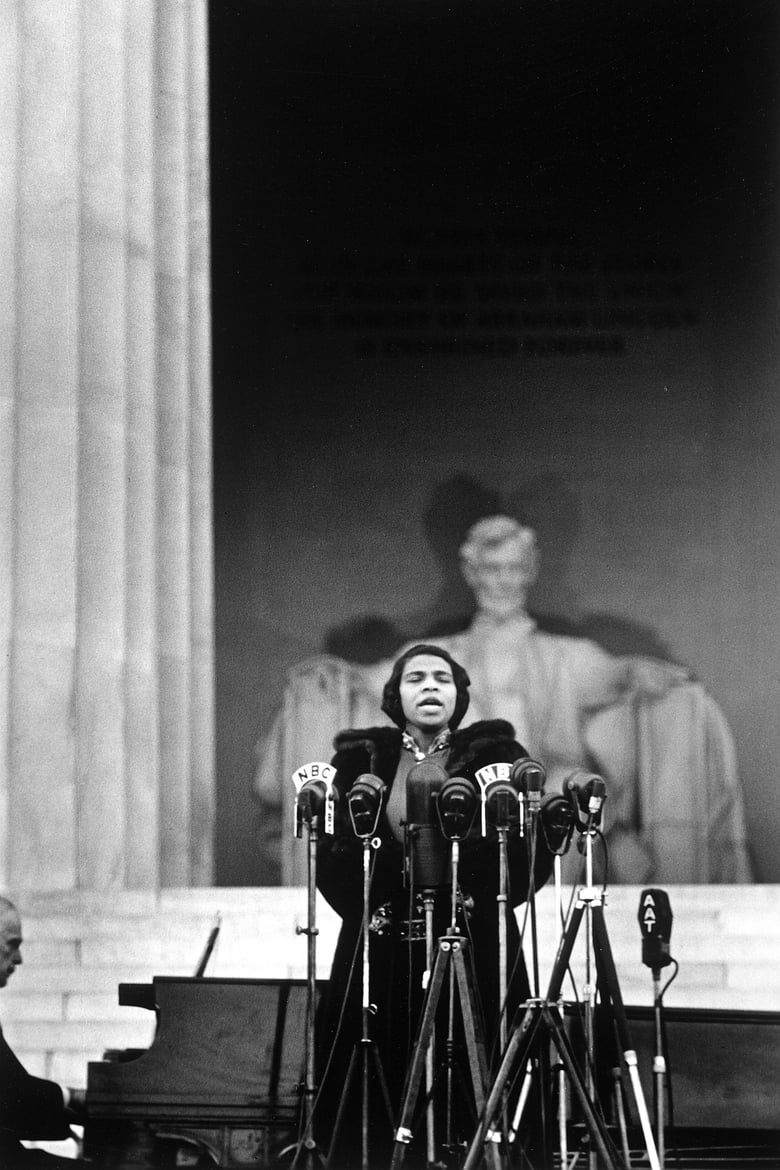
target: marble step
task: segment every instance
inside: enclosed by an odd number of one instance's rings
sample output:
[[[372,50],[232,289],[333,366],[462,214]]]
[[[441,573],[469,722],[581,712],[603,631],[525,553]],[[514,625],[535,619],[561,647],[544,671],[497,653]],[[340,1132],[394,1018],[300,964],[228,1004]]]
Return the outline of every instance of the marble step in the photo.
[[[306,922],[307,894],[297,887],[268,889],[218,888],[144,892],[33,894],[17,898],[23,916],[25,961],[0,996],[4,1031],[31,1071],[79,1086],[85,1083],[87,1061],[100,1059],[107,1048],[146,1047],[154,1031],[151,1013],[118,1005],[117,990],[119,982],[148,982],[157,974],[193,975],[218,912],[221,920],[220,936],[206,973],[213,976],[263,978],[306,977],[307,939],[298,931]],[[777,886],[717,887],[667,887],[674,917],[670,950],[680,969],[664,996],[667,1006],[780,1011],[780,890]],[[622,886],[607,891],[604,914],[624,1002],[649,1006],[653,1001],[652,973],[641,963],[641,937],[637,920],[640,887]],[[543,991],[557,947],[555,894],[551,884],[539,893],[535,907],[539,954],[540,985]],[[339,924],[337,916],[318,898],[317,974],[327,977]],[[570,964],[579,996],[585,983],[587,930],[582,925]],[[530,931],[527,927],[525,948],[530,967]],[[573,986],[567,979],[563,994],[573,998]],[[664,983],[673,968],[663,970]]]

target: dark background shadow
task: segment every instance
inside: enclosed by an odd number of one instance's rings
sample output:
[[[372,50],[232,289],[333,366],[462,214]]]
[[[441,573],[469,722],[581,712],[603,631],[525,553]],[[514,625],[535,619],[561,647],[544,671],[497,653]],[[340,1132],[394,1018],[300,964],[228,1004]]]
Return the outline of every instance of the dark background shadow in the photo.
[[[474,604],[457,567],[457,549],[470,522],[499,507],[537,529],[543,566],[530,603],[544,628],[590,636],[615,653],[646,653],[690,664],[725,706],[750,785],[751,817],[766,875],[777,872],[773,787],[780,650],[772,602],[780,569],[777,499],[779,430],[770,348],[776,345],[777,4],[772,0],[518,5],[490,0],[393,0],[382,7],[352,0],[214,0],[210,7],[217,757],[217,877],[219,884],[262,884],[278,875],[278,860],[262,851],[253,786],[256,745],[279,705],[287,669],[323,648],[360,662],[386,656],[409,635],[449,631],[467,622]],[[640,267],[644,256],[669,265],[682,291],[672,306],[688,324],[667,326],[659,316],[621,329],[590,324],[587,340],[605,344],[604,351],[555,350],[573,331],[557,328],[509,331],[510,348],[486,352],[464,346],[457,313],[482,311],[474,280],[419,266],[448,252],[430,244],[448,231],[450,260],[542,257],[551,307],[583,257],[622,267],[613,278],[634,292],[596,308],[669,309],[642,296],[641,285],[665,273]],[[381,309],[399,315],[435,306],[434,348],[384,350],[389,340],[416,338],[414,329],[356,328],[349,321],[375,308],[370,287],[393,279],[400,289]],[[591,312],[573,282],[559,304]],[[526,302],[509,300],[492,307],[521,314]]]
[[[475,598],[464,580],[460,566],[459,551],[469,527],[481,518],[497,514],[506,514],[535,529],[540,547],[541,565],[539,586],[532,591],[529,611],[541,629],[551,633],[592,639],[613,655],[645,655],[669,660],[674,656],[656,630],[612,613],[581,613],[581,604],[574,590],[565,584],[569,579],[568,553],[577,535],[578,504],[575,493],[553,477],[534,480],[511,493],[509,499],[466,474],[460,472],[437,486],[421,520],[441,577],[441,586],[432,604],[409,617],[403,626],[388,615],[366,614],[325,632],[322,650],[357,663],[369,663],[390,657],[406,642],[447,636],[467,628],[476,611]],[[561,612],[546,610],[538,597],[554,592]],[[545,554],[545,534],[553,551],[549,561]]]

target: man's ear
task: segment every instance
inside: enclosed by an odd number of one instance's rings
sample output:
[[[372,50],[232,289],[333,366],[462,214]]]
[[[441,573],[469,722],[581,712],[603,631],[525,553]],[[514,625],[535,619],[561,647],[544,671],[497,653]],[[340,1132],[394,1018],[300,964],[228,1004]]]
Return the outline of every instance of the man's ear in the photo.
[[[461,559],[461,571],[464,579],[473,592],[476,588],[479,576],[477,567],[471,562],[464,559]]]

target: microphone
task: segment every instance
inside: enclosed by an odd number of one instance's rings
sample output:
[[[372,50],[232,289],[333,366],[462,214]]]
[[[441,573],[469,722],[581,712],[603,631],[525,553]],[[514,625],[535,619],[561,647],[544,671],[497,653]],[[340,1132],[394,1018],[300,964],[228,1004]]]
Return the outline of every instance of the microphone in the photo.
[[[587,824],[600,824],[602,807],[606,796],[606,785],[603,778],[594,773],[579,770],[572,773],[565,782],[564,790],[569,799],[576,814],[578,823],[582,824],[580,810],[587,814]]]
[[[668,895],[662,889],[651,888],[641,891],[638,913],[638,919],[642,935],[642,962],[656,973],[672,962],[670,951],[670,939],[673,916]]]
[[[549,849],[555,853],[566,852],[569,846],[575,823],[575,816],[570,803],[562,794],[552,793],[544,797],[540,811],[542,825]]]
[[[496,829],[507,829],[519,825],[521,836],[523,828],[523,805],[517,790],[511,781],[509,762],[499,762],[481,767],[475,774],[480,787],[482,800],[481,821],[481,836],[487,837],[487,821]]]
[[[292,777],[296,791],[294,813],[295,836],[301,838],[303,822],[310,826],[324,812],[324,831],[328,834],[334,834],[334,808],[336,796],[333,786],[333,779],[336,773],[335,767],[327,763],[313,762],[296,770]]]
[[[435,799],[448,778],[443,765],[430,760],[423,760],[414,765],[408,773],[406,792],[406,828],[411,845],[413,865],[412,872],[414,883],[425,888],[433,888],[445,885],[448,854],[444,838],[436,824],[434,808]]]
[[[538,812],[541,804],[541,799],[544,792],[546,777],[545,768],[537,761],[530,758],[525,758],[516,761],[512,766],[510,776],[512,783],[519,793],[527,797],[529,814],[534,814]]]
[[[380,778],[373,774],[366,773],[359,776],[347,795],[349,813],[355,835],[362,838],[372,838],[376,832],[383,799],[387,787]]]
[[[459,841],[465,839],[469,832],[473,823],[478,801],[477,792],[473,784],[461,777],[452,777],[446,781],[435,797],[442,833],[449,841]]]

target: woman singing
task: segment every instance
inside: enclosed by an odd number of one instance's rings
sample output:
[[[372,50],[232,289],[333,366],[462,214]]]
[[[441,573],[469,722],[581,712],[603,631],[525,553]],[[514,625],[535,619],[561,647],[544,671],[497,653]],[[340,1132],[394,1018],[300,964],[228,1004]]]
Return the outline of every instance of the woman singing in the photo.
[[[419,763],[439,764],[446,776],[464,778],[479,792],[476,774],[484,765],[515,762],[527,755],[507,721],[485,720],[460,728],[469,703],[469,676],[445,649],[422,643],[406,651],[396,662],[383,691],[382,709],[395,725],[339,732],[335,740],[336,821],[334,834],[319,839],[318,888],[342,920],[328,988],[319,1007],[317,1037],[319,1094],[315,1110],[315,1129],[326,1152],[340,1105],[344,1110],[336,1141],[338,1170],[359,1162],[361,1123],[360,1076],[346,1077],[351,1059],[360,1043],[362,1019],[363,844],[350,818],[348,795],[358,777],[370,773],[386,785],[376,827],[369,898],[371,1038],[388,1086],[394,1123],[398,1117],[425,993],[423,981],[431,925],[424,912],[425,899],[433,897],[433,938],[438,939],[453,925],[449,866],[451,843],[436,820],[425,833],[425,853],[417,856],[415,834],[406,831],[408,791],[419,786],[415,776],[436,777],[438,769],[412,771]],[[467,939],[466,955],[473,967],[474,1009],[482,1018],[488,1060],[499,1055],[495,1049],[502,986],[507,984],[507,1019],[529,992],[515,915],[507,912],[504,984],[499,976],[499,854],[495,829],[481,836],[479,812],[459,849],[456,931]],[[528,840],[514,828],[508,835],[507,893],[510,909],[528,899],[530,878]],[[370,1088],[371,1126],[372,1170],[391,1152],[394,1135],[376,1076]],[[563,835],[545,822],[544,806],[536,839],[533,881],[538,890],[548,878]],[[459,1096],[454,1112],[462,1127],[461,1141],[473,1132],[474,1114],[463,1109]],[[437,1084],[435,1095],[438,1108],[445,1090]],[[446,1011],[436,1035],[447,1033]],[[457,1027],[457,1046],[462,1047],[463,1033]],[[421,1144],[415,1135],[411,1153]]]

